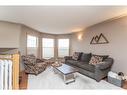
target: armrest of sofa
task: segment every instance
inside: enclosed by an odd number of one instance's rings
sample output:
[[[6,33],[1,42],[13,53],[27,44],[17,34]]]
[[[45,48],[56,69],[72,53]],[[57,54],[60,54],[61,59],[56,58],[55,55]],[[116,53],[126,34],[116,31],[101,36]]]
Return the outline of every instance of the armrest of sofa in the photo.
[[[108,58],[104,60],[102,64],[97,64],[95,67],[101,70],[108,69],[106,68],[111,68],[111,67],[113,63],[113,59],[112,58]]]
[[[65,60],[69,60],[72,59],[72,56],[65,56],[64,58]]]

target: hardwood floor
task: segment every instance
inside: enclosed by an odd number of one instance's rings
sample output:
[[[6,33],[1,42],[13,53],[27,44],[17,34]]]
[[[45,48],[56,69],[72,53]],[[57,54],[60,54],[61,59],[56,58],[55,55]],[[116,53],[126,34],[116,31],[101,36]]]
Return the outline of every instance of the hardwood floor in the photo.
[[[20,90],[24,90],[27,89],[28,79],[28,74],[25,73],[25,71],[21,71],[23,72],[20,72],[20,76],[21,78],[20,82],[19,87]]]
[[[123,86],[124,89],[127,89],[127,82],[126,80]]]
[[[23,70],[21,73],[20,71],[21,80],[19,86],[20,90],[24,90],[27,89],[28,79],[28,74],[26,74]],[[126,81],[123,86],[124,89],[127,89],[127,81]],[[104,80],[105,80],[105,79],[104,78]]]

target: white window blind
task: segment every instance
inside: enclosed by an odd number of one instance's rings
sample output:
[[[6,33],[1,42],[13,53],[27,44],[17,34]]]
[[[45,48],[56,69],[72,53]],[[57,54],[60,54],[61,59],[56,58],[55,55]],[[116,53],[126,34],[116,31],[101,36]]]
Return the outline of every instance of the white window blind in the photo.
[[[43,38],[42,41],[42,46],[43,58],[49,59],[50,58],[54,57],[54,39],[48,38]]]
[[[27,35],[27,54],[35,54],[33,55],[37,56],[38,46],[38,38],[35,36]]]
[[[58,56],[61,57],[68,56],[69,54],[69,39],[58,39]]]

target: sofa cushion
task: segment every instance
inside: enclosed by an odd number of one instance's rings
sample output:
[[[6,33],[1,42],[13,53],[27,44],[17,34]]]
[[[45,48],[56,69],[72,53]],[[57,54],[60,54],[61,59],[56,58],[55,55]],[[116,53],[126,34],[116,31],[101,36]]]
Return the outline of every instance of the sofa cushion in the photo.
[[[82,62],[80,62],[76,65],[79,67],[83,69],[91,72],[95,72],[95,66],[90,64],[82,64]]]
[[[67,59],[66,64],[76,65],[79,61],[72,60],[68,60]]]
[[[91,53],[83,53],[81,56],[80,61],[87,62],[89,62],[91,58]]]
[[[78,61],[80,62],[77,63],[82,64],[89,64],[89,62]]]
[[[82,52],[74,52],[74,55],[73,53],[72,59],[77,61],[78,60],[79,60],[82,54]]]

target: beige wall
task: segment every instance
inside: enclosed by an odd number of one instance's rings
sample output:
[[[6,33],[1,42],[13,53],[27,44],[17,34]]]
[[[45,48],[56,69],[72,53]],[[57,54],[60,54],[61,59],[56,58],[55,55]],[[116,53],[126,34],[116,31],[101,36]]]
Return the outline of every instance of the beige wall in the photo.
[[[21,30],[21,25],[20,24],[16,24],[2,21],[0,21],[0,48],[16,48],[20,49],[20,41],[21,43],[20,37],[22,33]],[[22,67],[22,64],[20,64],[22,70],[23,65]],[[11,52],[13,51],[8,51]]]
[[[20,40],[21,26],[18,24],[16,24],[5,22],[0,21],[0,48],[9,48],[7,47],[12,48],[19,48],[20,44],[19,45]]]
[[[127,74],[127,17],[126,17],[112,21],[98,24],[99,25],[95,25],[85,30],[83,31],[85,32],[78,33],[73,34],[72,39],[72,49],[73,53],[75,51],[79,51],[90,52],[96,54],[101,54],[110,55],[110,57],[114,58],[115,61],[113,66],[112,70],[117,72],[121,71]],[[109,41],[109,44],[102,44],[90,45],[90,42],[93,36],[98,35],[101,33],[103,33]],[[83,38],[82,40],[78,40],[77,37],[80,33],[81,34],[83,33]]]

